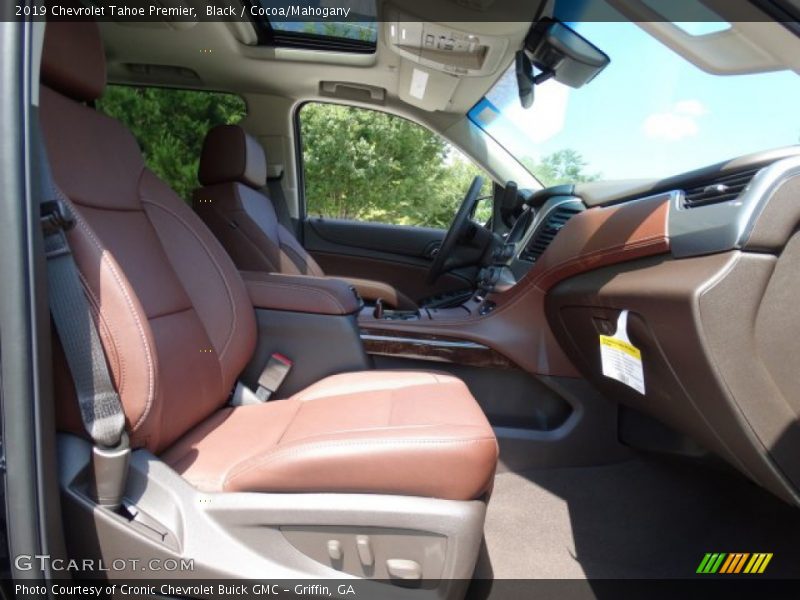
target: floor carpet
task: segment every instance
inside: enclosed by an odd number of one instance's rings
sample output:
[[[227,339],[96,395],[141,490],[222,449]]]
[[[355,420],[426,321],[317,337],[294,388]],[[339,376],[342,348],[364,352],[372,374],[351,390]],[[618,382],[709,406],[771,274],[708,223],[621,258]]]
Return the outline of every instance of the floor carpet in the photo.
[[[775,554],[764,576],[800,576],[800,509],[791,507],[735,473],[704,464],[679,460],[646,458],[607,466],[537,470],[498,475],[488,510],[484,546],[476,571],[476,578],[512,579],[529,578],[692,578],[705,552],[771,552]]]

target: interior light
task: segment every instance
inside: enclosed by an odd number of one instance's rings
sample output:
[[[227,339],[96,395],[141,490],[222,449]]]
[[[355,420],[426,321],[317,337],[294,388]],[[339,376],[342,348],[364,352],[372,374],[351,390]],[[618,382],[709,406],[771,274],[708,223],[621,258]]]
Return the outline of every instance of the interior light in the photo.
[[[730,28],[730,23],[722,21],[706,21],[704,22],[674,22],[673,24],[687,34],[697,37],[729,30]]]

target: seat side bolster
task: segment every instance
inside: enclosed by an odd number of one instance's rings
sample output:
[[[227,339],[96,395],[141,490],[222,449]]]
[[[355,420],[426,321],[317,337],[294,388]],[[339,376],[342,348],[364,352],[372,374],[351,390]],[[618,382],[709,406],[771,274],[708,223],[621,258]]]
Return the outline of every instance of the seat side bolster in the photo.
[[[147,169],[140,182],[143,205],[178,279],[188,295],[219,358],[222,381],[222,400],[232,387],[254,351],[256,340],[255,314],[240,276],[231,259],[214,235],[205,227],[197,215],[163,182]],[[200,261],[204,265],[203,269],[194,268]]]
[[[122,401],[132,445],[154,447],[158,442],[158,429],[160,405],[157,401],[158,359],[153,336],[146,313],[121,267],[79,211],[64,194],[59,196],[70,206],[77,225],[68,232],[68,238],[88,299],[97,312],[99,330],[113,380]],[[67,423],[81,423],[72,418],[78,407],[71,379],[67,377],[57,380],[63,384],[57,393],[60,403],[59,412]]]
[[[283,253],[282,260],[282,267],[281,272],[292,272],[296,271],[300,274],[322,277],[326,274],[314,259],[300,244],[294,236],[282,225],[278,224],[278,240],[281,252]],[[290,262],[292,266],[286,265],[286,261]]]

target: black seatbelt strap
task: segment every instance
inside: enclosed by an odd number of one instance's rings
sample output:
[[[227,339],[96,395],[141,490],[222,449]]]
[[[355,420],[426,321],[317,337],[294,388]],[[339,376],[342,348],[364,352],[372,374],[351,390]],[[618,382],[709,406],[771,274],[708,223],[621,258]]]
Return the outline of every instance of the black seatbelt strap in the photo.
[[[41,204],[41,216],[47,262],[49,306],[75,387],[83,424],[94,443],[92,463],[93,469],[93,493],[98,504],[115,511],[120,505],[126,482],[130,449],[125,429],[125,419],[121,401],[111,379],[99,334],[65,232],[74,225],[74,219],[68,206],[61,200],[49,200]]]
[[[295,229],[295,225],[291,218],[286,200],[281,183],[283,175],[283,169],[281,165],[279,174],[267,178],[267,186],[270,199],[274,208],[280,224],[292,233],[296,238],[297,232]]]

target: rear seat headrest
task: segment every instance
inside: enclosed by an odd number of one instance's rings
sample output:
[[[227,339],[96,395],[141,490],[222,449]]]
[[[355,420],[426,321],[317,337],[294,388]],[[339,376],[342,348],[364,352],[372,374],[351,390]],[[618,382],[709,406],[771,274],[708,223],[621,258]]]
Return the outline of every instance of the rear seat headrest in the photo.
[[[102,40],[98,25],[94,22],[48,22],[46,26],[41,68],[41,79],[44,84],[56,91],[77,101],[93,101],[102,96],[106,83],[106,62]]]
[[[263,188],[267,183],[267,165],[265,152],[260,144],[238,125],[221,125],[210,130],[204,141],[200,161],[198,177],[202,185],[211,185],[222,183],[238,182],[254,188]]]

